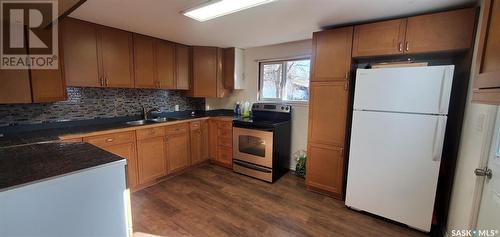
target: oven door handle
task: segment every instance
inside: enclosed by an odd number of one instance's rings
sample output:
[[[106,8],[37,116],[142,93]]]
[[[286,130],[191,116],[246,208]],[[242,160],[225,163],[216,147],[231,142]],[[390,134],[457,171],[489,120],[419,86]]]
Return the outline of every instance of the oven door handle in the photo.
[[[236,128],[240,128],[256,130],[261,131],[272,132],[275,131],[271,128],[263,128],[250,125],[234,124],[233,123],[233,127]]]
[[[256,170],[260,172],[268,173],[272,173],[272,171],[268,169],[256,166],[257,165],[250,164],[242,161],[236,160],[234,160],[234,163],[240,166],[250,169]]]

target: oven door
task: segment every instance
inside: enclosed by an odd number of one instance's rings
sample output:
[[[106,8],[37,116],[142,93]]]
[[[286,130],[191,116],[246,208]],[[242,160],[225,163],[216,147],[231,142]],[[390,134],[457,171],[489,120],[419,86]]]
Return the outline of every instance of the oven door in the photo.
[[[233,130],[233,155],[234,159],[235,159],[262,166],[272,168],[273,140],[273,132],[260,130],[234,127]]]

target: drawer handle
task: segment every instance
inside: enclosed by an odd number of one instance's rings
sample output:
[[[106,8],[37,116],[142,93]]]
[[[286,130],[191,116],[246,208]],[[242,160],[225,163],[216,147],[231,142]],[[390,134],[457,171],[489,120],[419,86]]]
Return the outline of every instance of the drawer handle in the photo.
[[[108,138],[107,137],[106,142],[112,142],[115,140],[112,138]]]

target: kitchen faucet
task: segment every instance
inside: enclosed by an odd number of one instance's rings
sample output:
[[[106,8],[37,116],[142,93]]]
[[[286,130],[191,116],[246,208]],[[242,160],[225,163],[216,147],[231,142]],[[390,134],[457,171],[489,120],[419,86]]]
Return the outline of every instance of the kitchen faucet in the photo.
[[[143,118],[144,120],[148,120],[149,118],[149,114],[154,111],[157,112],[161,112],[160,109],[156,108],[151,108],[153,109],[146,110],[146,107],[144,106],[142,106]]]

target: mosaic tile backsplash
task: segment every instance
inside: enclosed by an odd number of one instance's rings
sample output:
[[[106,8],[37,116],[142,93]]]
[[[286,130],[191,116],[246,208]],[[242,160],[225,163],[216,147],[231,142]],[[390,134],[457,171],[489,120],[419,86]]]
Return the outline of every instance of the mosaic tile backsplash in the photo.
[[[69,120],[83,120],[90,119],[140,115],[142,112],[142,106],[149,108],[158,108],[163,112],[174,111],[174,106],[179,105],[181,111],[186,110],[203,110],[205,107],[205,99],[201,98],[192,98],[184,96],[182,92],[176,91],[141,89],[120,89],[98,88],[77,88],[67,87],[68,99],[62,102],[39,104],[22,104],[10,105],[0,104],[0,125],[15,124],[24,124],[44,122],[53,122]]]

